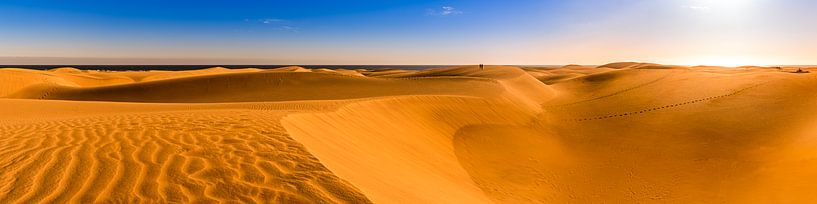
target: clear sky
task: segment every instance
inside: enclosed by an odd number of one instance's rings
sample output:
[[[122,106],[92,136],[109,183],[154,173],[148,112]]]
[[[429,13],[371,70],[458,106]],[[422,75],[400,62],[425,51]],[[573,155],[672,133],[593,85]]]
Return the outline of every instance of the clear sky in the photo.
[[[817,64],[817,1],[809,0],[492,0],[344,0],[297,1],[269,0],[89,0],[75,1],[53,0],[1,0],[0,5],[0,64],[24,63],[105,64],[423,64],[598,64],[619,61],[639,61],[672,64],[696,65],[700,64],[725,65]]]

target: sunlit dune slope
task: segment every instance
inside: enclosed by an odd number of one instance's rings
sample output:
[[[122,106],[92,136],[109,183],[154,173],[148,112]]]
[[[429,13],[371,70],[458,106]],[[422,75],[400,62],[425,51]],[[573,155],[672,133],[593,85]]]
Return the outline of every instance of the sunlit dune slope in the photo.
[[[0,69],[0,168],[0,203],[219,202],[263,203],[769,203],[816,203],[817,161],[817,74],[795,73],[796,67],[688,67],[628,62],[595,67],[574,65],[557,68],[521,68],[505,66],[468,66],[422,70],[337,70],[290,67],[269,70],[216,68],[176,72],[160,71],[107,72],[63,68],[51,70]]]
[[[124,76],[99,74],[95,72],[83,73],[78,70],[71,68],[64,68],[47,71],[39,71],[23,69],[7,68],[2,68],[0,71],[0,97],[9,95],[29,86],[41,84],[50,84],[55,86],[76,87],[89,87],[110,85],[132,83],[132,79]]]
[[[375,202],[436,202],[440,203],[463,202],[469,203],[490,201],[471,180],[468,174],[460,165],[454,152],[453,135],[458,129],[475,124],[525,124],[539,111],[539,107],[529,107],[528,104],[544,102],[550,95],[551,90],[518,68],[508,67],[490,67],[483,71],[475,67],[461,67],[425,71],[404,75],[399,77],[426,77],[445,76],[478,77],[497,81],[503,88],[499,97],[489,98],[461,97],[437,97],[425,96],[403,97],[355,103],[333,113],[303,114],[291,115],[284,119],[283,124],[296,140],[301,141],[335,173],[353,183]],[[482,89],[473,91],[491,92],[495,90]],[[382,128],[371,128],[379,123]]]

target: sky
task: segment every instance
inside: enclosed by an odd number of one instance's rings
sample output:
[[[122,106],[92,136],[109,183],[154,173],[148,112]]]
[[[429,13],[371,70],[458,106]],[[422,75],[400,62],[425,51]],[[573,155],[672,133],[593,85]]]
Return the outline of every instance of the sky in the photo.
[[[623,61],[632,61],[684,65],[815,65],[817,59],[817,1],[809,0],[454,0],[345,0],[282,1],[278,0],[92,0],[74,1],[52,0],[1,0],[0,5],[0,64],[385,64],[477,64],[542,65],[581,64],[594,65]]]

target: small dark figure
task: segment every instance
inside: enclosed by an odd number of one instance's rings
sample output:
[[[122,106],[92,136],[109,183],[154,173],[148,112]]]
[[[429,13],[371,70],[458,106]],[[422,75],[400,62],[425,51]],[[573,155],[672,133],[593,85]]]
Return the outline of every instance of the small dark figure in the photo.
[[[480,70],[484,70],[484,65],[483,64],[479,64],[479,66]]]
[[[802,68],[798,68],[798,70],[793,73],[809,73],[809,71],[802,70]]]

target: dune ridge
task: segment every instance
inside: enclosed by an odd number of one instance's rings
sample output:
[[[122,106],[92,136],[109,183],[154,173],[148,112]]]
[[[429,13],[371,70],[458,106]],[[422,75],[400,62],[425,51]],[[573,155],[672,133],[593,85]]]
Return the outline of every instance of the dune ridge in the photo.
[[[431,96],[419,96],[361,102],[345,106],[340,110],[330,113],[306,113],[287,116],[283,121],[284,126],[297,140],[302,142],[335,173],[355,184],[375,202],[413,202],[436,203],[465,202],[490,202],[489,198],[481,194],[479,188],[471,182],[467,173],[459,168],[459,164],[453,148],[453,136],[457,129],[474,124],[522,124],[528,122],[539,111],[538,103],[546,99],[550,90],[530,76],[517,68],[496,67],[488,69],[488,75],[472,68],[462,68],[435,70],[407,75],[402,77],[448,76],[453,72],[461,76],[472,76],[476,75],[497,80],[503,91],[501,96],[488,99],[469,97]],[[380,124],[389,124],[388,129],[376,128]],[[418,178],[410,182],[405,182],[404,177]],[[387,190],[396,187],[403,190]],[[490,74],[495,71],[502,74]],[[534,103],[538,107],[529,107]],[[351,161],[345,158],[356,158]],[[431,189],[426,186],[436,186]]]
[[[792,73],[797,67],[774,68],[756,67],[729,68],[700,66],[690,67],[628,62],[595,67],[574,65],[557,68],[522,68],[507,66],[467,66],[421,70],[338,70],[289,67],[268,70],[216,68],[186,71],[145,71],[111,72],[61,68],[43,71],[7,68],[0,71],[0,167],[0,203],[221,202],[258,203],[588,203],[807,203],[817,201],[811,190],[817,188],[810,180],[817,178],[815,113],[817,100],[817,75]]]

